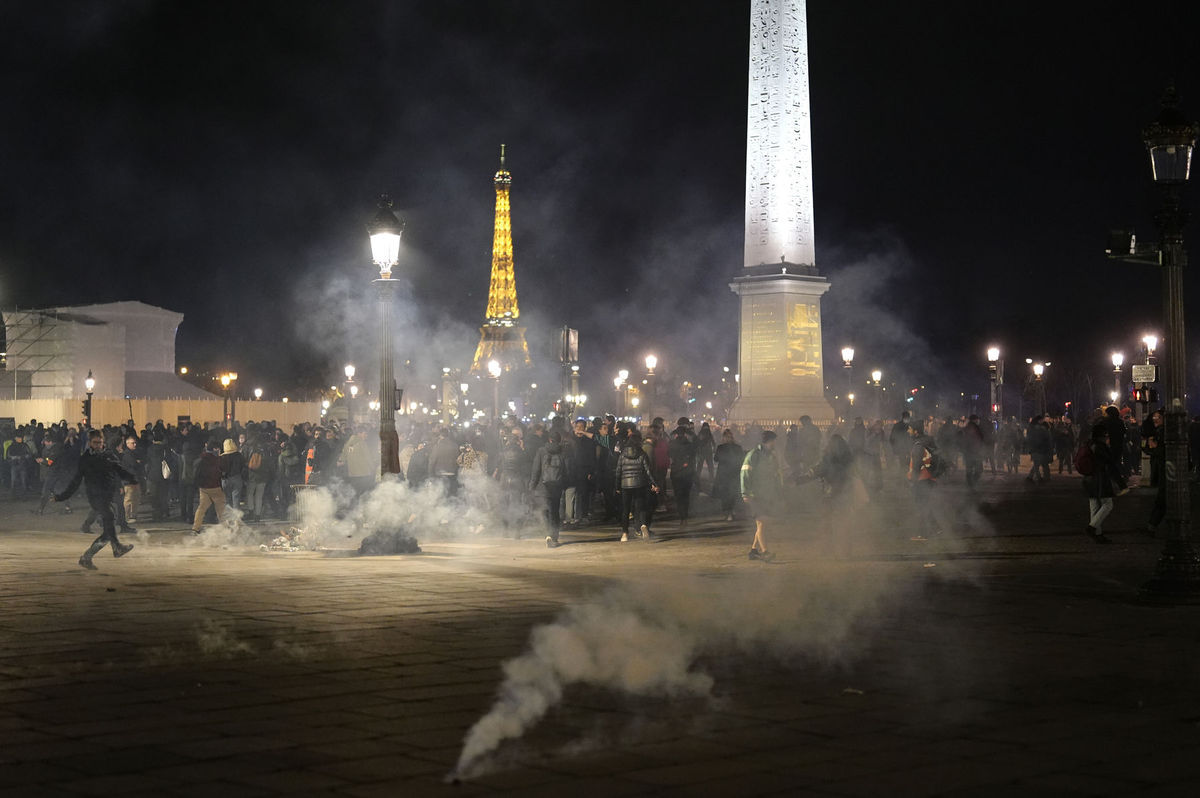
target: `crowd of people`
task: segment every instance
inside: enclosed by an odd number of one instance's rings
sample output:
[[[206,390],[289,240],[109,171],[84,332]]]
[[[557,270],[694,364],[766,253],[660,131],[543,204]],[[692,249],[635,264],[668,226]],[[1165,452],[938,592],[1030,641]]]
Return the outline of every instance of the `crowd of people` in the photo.
[[[1080,469],[1091,506],[1087,534],[1106,543],[1101,526],[1114,498],[1141,467],[1143,450],[1150,454],[1152,486],[1162,485],[1162,413],[1154,412],[1141,423],[1111,406],[1080,423],[1068,417],[988,422],[976,417],[914,419],[907,411],[896,421],[854,419],[823,431],[807,415],[786,429],[781,441],[772,429],[720,430],[681,417],[672,425],[657,417],[645,425],[608,416],[527,424],[511,419],[459,429],[430,422],[407,424],[400,441],[400,478],[413,488],[435,485],[449,498],[483,484],[498,498],[493,510],[500,530],[518,536],[539,515],[548,547],[557,547],[561,531],[589,523],[617,525],[621,541],[654,538],[655,518],[669,512],[685,531],[691,518],[693,493],[703,487],[727,522],[747,515],[756,521],[750,559],[771,560],[767,539],[772,521],[785,513],[788,486],[819,480],[827,506],[865,506],[889,483],[910,486],[922,534],[940,534],[949,526],[935,499],[937,481],[960,468],[970,492],[989,469],[993,477],[1019,475],[1022,454],[1031,458],[1026,481],[1037,486],[1049,480],[1056,461],[1059,474]],[[34,513],[44,513],[51,501],[62,500],[64,513],[86,467],[96,470],[100,454],[110,466],[104,478],[94,475],[112,503],[96,501],[89,485],[90,514],[80,524],[86,533],[111,505],[114,553],[117,530],[132,531],[139,518],[187,523],[194,532],[231,514],[235,520],[286,519],[302,487],[342,483],[359,495],[371,489],[378,478],[378,446],[373,429],[335,422],[297,424],[289,432],[268,421],[228,425],[154,422],[138,429],[131,423],[91,431],[62,421],[48,425],[35,421],[3,431],[1,482],[13,498],[38,498]],[[1194,462],[1200,462],[1200,421],[1188,429]],[[1151,534],[1163,518],[1159,501],[1146,527]]]

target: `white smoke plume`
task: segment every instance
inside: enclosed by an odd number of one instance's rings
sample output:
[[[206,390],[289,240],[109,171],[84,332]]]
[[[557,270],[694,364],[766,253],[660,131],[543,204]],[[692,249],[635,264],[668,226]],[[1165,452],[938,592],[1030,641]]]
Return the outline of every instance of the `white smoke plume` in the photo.
[[[731,579],[701,580],[636,589],[614,589],[593,601],[568,607],[556,621],[533,629],[527,651],[503,665],[504,679],[493,707],[468,731],[460,757],[450,779],[475,777],[488,770],[487,757],[506,741],[519,738],[562,700],[565,690],[572,685],[587,685],[632,695],[711,697],[714,679],[696,666],[701,655],[756,652],[782,656],[799,652],[827,659],[853,656],[851,633],[862,629],[887,589],[886,581],[873,573],[870,580],[824,571],[804,575],[804,582],[792,571],[756,569]]]

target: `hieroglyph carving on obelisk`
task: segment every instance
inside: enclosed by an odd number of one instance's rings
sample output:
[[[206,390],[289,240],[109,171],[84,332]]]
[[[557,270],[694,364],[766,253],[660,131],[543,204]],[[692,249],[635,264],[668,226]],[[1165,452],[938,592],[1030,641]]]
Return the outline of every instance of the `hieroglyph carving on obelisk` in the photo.
[[[745,266],[776,263],[815,264],[811,134],[809,112],[809,84],[806,12],[804,0],[753,0],[751,14],[747,131],[745,246]]]

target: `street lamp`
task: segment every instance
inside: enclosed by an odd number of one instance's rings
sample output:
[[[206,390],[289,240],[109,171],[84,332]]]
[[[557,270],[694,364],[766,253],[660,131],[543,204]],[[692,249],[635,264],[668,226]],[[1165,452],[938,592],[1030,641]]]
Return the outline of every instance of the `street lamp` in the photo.
[[[393,345],[391,327],[391,309],[394,298],[396,281],[391,278],[392,267],[398,263],[399,247],[404,225],[391,210],[393,203],[386,194],[380,196],[377,215],[367,225],[371,245],[373,262],[379,269],[379,276],[375,281],[380,308],[381,356],[379,401],[381,453],[381,475],[400,473],[398,439],[395,423],[397,400],[393,368]]]
[[[847,392],[848,394],[852,386],[852,367],[855,351],[852,347],[844,347],[841,351],[843,361],[843,365],[847,376]]]
[[[879,369],[874,369],[871,373],[872,384],[876,401],[875,404],[875,417],[879,420],[882,416],[881,381],[884,373]]]
[[[1115,352],[1111,354],[1111,359],[1114,369],[1114,390],[1115,396],[1113,400],[1114,404],[1116,403],[1121,394],[1122,367],[1124,362],[1124,354],[1119,352]]]
[[[1001,351],[997,346],[992,346],[987,349],[987,354],[990,390],[990,407],[993,421],[1003,417],[999,399],[999,390],[1003,382],[1003,362],[1001,358]]]
[[[648,354],[645,358],[645,365],[647,370],[646,383],[646,404],[643,416],[653,419],[653,414],[656,384],[656,379],[655,369],[658,364],[658,359],[656,355],[652,354]]]
[[[1193,148],[1200,126],[1184,117],[1177,109],[1178,98],[1173,86],[1164,95],[1161,114],[1143,132],[1143,140],[1150,156],[1153,181],[1162,187],[1163,199],[1155,220],[1161,234],[1160,255],[1164,273],[1165,340],[1169,343],[1165,377],[1162,381],[1166,399],[1165,438],[1166,542],[1152,579],[1142,587],[1143,596],[1166,599],[1200,598],[1200,559],[1190,542],[1190,510],[1186,398],[1186,357],[1184,311],[1183,272],[1187,259],[1182,232],[1189,216],[1182,202],[1180,187],[1189,179]]]
[[[499,415],[499,379],[502,372],[502,367],[498,360],[493,359],[488,362],[487,368],[493,382],[493,406],[492,419],[494,424],[498,421]]]
[[[1118,399],[1120,395],[1119,391],[1114,390],[1110,392],[1110,397],[1112,404],[1116,404]]]
[[[1146,364],[1152,364],[1154,360],[1154,354],[1158,341],[1158,337],[1153,334],[1147,334],[1141,339],[1146,349]]]
[[[231,428],[236,418],[235,399],[232,387],[238,378],[237,372],[227,372],[219,375],[219,381],[225,392],[226,414],[226,420]]]
[[[84,382],[86,393],[86,397],[84,409],[85,421],[85,426],[89,429],[91,428],[92,412],[92,403],[95,384],[95,380],[91,369],[90,368]]]
[[[254,389],[253,393],[256,401],[261,401],[263,394],[263,389],[260,387]]]
[[[1037,402],[1037,414],[1044,416],[1046,412],[1045,384],[1043,380],[1045,368],[1052,364],[1049,361],[1045,362],[1035,361],[1030,358],[1026,358],[1026,363],[1031,365],[1032,369],[1035,388],[1035,394]]]

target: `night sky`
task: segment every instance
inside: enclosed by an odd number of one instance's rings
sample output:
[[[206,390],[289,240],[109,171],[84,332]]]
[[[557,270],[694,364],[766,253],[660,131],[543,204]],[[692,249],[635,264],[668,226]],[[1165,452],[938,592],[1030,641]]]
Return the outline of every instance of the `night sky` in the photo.
[[[735,365],[737,300],[726,285],[742,266],[748,9],[746,2],[210,2],[3,2],[0,136],[0,306],[10,308],[134,299],[183,312],[177,360],[194,368],[230,368],[274,394],[326,383],[351,359],[369,381],[378,350],[366,225],[379,192],[390,192],[407,223],[400,266],[398,358],[414,361],[414,382],[470,363],[486,304],[498,145],[508,144],[518,293],[534,358],[549,366],[551,333],[565,323],[580,329],[585,391],[611,394],[612,374],[656,351],[669,379],[711,380],[721,365]],[[837,348],[852,342],[863,376],[876,365],[901,384],[928,384],[943,395],[986,391],[985,346],[996,341],[1009,357],[1010,383],[1028,355],[1053,361],[1051,392],[1089,373],[1106,395],[1114,347],[1132,357],[1143,331],[1161,329],[1160,279],[1154,267],[1108,262],[1103,253],[1108,228],[1131,225],[1151,241],[1156,196],[1140,134],[1173,79],[1189,116],[1200,119],[1200,57],[1191,37],[1200,27],[1200,4],[811,2],[808,10],[818,265],[834,284],[824,303],[827,382],[842,380]],[[1191,340],[1200,347],[1200,305],[1190,302]],[[1190,273],[1186,293],[1196,299],[1200,285]]]

